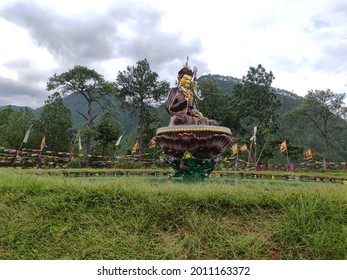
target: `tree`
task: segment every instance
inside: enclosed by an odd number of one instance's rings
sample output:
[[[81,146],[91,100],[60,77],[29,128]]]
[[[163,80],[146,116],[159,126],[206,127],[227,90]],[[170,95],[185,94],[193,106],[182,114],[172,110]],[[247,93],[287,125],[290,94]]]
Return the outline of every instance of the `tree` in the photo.
[[[107,113],[102,115],[96,127],[96,133],[94,137],[94,140],[100,142],[102,150],[102,155],[106,155],[106,151],[109,144],[117,140],[120,135],[120,134],[123,129],[122,125],[111,116],[112,115]]]
[[[161,120],[159,118],[155,113],[154,108],[150,107],[145,110],[144,119],[144,146],[146,146],[147,145],[149,148],[151,139],[155,136],[157,128],[160,127]]]
[[[343,99],[344,101],[345,94],[337,94],[332,92],[329,89],[325,90],[310,90],[300,105],[286,114],[286,118],[293,123],[295,123],[299,126],[310,124],[319,132],[319,135],[325,143],[326,153],[326,159],[330,161],[330,148],[331,144],[330,137],[336,133],[344,130],[346,126],[346,121],[342,119],[345,118],[347,113],[347,108],[344,104]]]
[[[210,80],[205,80],[200,84],[200,88],[202,92],[203,100],[200,101],[198,105],[199,109],[203,114],[206,117],[210,119],[214,119],[223,124],[225,119],[225,116],[229,107],[230,100],[230,96],[226,95],[227,94],[222,93],[221,88],[214,82]]]
[[[90,131],[94,126],[94,121],[97,116],[92,112],[92,104],[97,103],[104,111],[107,105],[110,105],[109,98],[116,93],[116,88],[114,84],[104,80],[103,76],[99,74],[95,71],[83,66],[75,66],[74,68],[59,75],[55,74],[49,78],[47,85],[47,91],[56,90],[62,95],[73,94],[78,94],[84,97],[87,102],[87,113],[77,112],[85,118],[87,127]],[[88,133],[86,140],[86,153],[90,153],[91,147],[91,141],[92,137]]]
[[[277,98],[274,88],[271,87],[272,82],[275,78],[272,72],[266,72],[265,68],[260,63],[257,68],[253,67],[250,67],[246,76],[243,76],[241,83],[237,84],[233,87],[233,94],[231,102],[225,118],[225,123],[229,123],[229,127],[241,136],[247,139],[253,135],[254,131],[254,127],[257,127],[256,140],[257,145],[263,149],[260,152],[260,156],[271,157],[273,148],[270,145],[264,146],[273,141],[269,138],[273,137],[278,129],[278,125],[276,121],[277,116],[276,111],[281,105],[281,103]],[[255,158],[255,163],[260,160]]]
[[[67,151],[71,142],[72,135],[71,131],[72,129],[71,110],[64,106],[62,98],[59,93],[56,92],[49,97],[42,109],[39,120],[42,132],[45,133],[46,139],[49,149],[57,151]]]
[[[31,124],[35,123],[35,117],[33,112],[28,107],[22,108],[18,110],[13,109],[11,106],[7,106],[6,108],[0,111],[0,117],[1,121],[0,128],[0,145],[7,147],[14,148],[19,148],[24,138],[26,132],[29,128]],[[36,142],[32,140],[32,134],[29,140],[31,144]]]
[[[130,108],[134,114],[139,118],[139,149],[142,153],[143,144],[143,140],[146,121],[146,114],[150,111],[149,108],[159,102],[163,101],[169,89],[169,83],[163,81],[159,82],[157,73],[151,71],[150,66],[146,59],[137,62],[137,66],[128,66],[126,71],[119,71],[116,80],[116,82],[119,88],[119,97],[123,105]]]

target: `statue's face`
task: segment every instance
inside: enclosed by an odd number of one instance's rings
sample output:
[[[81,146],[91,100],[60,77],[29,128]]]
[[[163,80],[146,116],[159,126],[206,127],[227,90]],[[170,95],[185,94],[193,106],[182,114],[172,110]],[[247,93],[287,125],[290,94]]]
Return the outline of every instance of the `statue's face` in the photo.
[[[180,83],[179,85],[185,88],[189,88],[189,87],[191,83],[192,77],[186,74],[184,75],[183,75],[182,79],[181,77]]]

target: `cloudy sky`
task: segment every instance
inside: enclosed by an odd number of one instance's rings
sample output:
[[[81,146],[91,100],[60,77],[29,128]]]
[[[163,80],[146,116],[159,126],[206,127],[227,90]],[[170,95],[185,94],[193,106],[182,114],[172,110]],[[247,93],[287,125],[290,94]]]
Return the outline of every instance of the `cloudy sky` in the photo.
[[[119,71],[125,70],[128,65],[135,66],[137,61],[147,58],[152,70],[158,73],[161,80],[166,80],[173,84],[178,71],[185,61],[187,55],[190,59],[190,66],[197,66],[199,76],[205,74],[217,74],[242,78],[250,67],[262,64],[267,71],[272,71],[275,77],[274,87],[282,88],[303,96],[311,89],[330,89],[336,93],[347,92],[347,0],[212,0],[208,1],[180,0],[171,1],[157,0],[100,0],[96,1],[78,0],[0,0],[0,106],[11,104],[36,108],[43,105],[50,93],[45,90],[48,79],[52,74],[65,72],[77,65],[82,65],[95,70],[108,80],[114,81]]]

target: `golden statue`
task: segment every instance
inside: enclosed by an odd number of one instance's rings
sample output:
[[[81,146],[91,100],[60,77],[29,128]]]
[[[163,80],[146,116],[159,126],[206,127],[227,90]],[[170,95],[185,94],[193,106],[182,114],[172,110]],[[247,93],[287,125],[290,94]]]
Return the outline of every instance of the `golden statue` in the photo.
[[[218,126],[218,122],[214,120],[211,120],[203,116],[203,115],[198,109],[197,102],[196,98],[202,99],[200,93],[199,86],[195,81],[196,71],[191,70],[188,65],[188,57],[187,61],[182,69],[178,73],[178,87],[171,88],[168,94],[166,105],[166,109],[170,116],[171,116],[170,125],[211,125]]]

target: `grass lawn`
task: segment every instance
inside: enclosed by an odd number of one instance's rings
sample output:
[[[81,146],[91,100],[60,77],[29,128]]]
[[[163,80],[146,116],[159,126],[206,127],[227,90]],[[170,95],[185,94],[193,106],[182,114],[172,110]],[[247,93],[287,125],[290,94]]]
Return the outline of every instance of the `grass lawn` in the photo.
[[[22,260],[27,259],[80,259],[84,260],[115,259],[181,260],[190,259],[245,259],[249,260],[264,259],[321,259],[328,260],[347,259],[347,184],[273,180],[222,178],[213,178],[203,182],[185,183],[179,180],[169,180],[164,176],[127,176],[70,178],[62,176],[39,176],[27,171],[8,168],[1,168],[0,173],[0,259]]]

